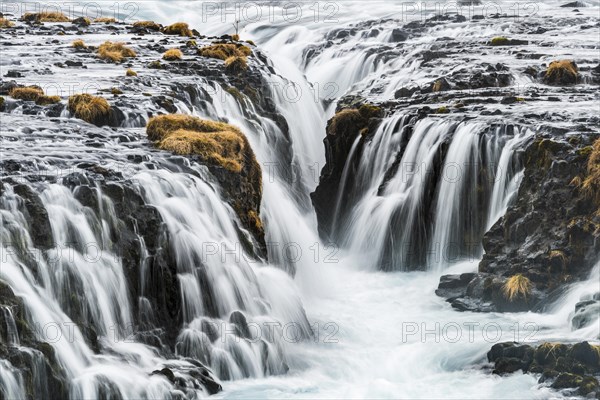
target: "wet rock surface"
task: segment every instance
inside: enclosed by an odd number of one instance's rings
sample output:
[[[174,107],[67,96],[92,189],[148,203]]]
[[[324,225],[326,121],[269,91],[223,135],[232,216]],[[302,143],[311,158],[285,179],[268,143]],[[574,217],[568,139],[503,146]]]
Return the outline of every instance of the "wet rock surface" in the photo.
[[[310,195],[319,221],[319,233],[326,238],[330,234],[332,219],[335,212],[336,202],[340,180],[351,149],[357,138],[361,137],[361,142],[369,135],[374,133],[379,123],[378,118],[383,116],[382,111],[378,106],[353,104],[357,108],[340,108],[332,119],[327,122],[327,134],[323,142],[325,146],[326,163],[321,172],[318,186],[315,192]]]
[[[224,70],[223,61],[198,55],[198,48],[219,41],[231,43],[231,37],[207,37],[196,34],[193,44],[188,37],[167,36],[157,31],[119,23],[100,24],[79,20],[61,25],[20,24],[0,32],[2,40],[20,52],[18,73],[9,73],[0,79],[3,155],[0,161],[0,192],[2,204],[14,198],[30,232],[33,246],[42,251],[52,251],[57,244],[41,197],[50,184],[60,184],[69,189],[91,221],[109,220],[105,248],[118,256],[122,265],[132,309],[132,323],[125,335],[154,349],[167,366],[156,371],[173,385],[174,393],[193,395],[195,389],[212,395],[223,390],[215,373],[204,364],[178,352],[180,330],[185,323],[177,259],[165,221],[157,207],[144,200],[144,189],[132,177],[141,171],[161,169],[189,174],[220,190],[219,195],[230,204],[239,240],[246,253],[257,259],[266,259],[264,233],[259,214],[262,189],[260,167],[255,160],[237,175],[196,158],[177,156],[157,149],[148,141],[142,129],[151,116],[170,113],[207,113],[206,117],[215,119],[221,107],[241,107],[247,124],[269,126],[272,136],[254,139],[272,142],[273,158],[292,164],[292,155],[287,123],[273,101],[271,78],[277,78],[268,58],[254,47],[245,72],[233,74]],[[51,345],[38,338],[25,314],[22,300],[2,283],[0,298],[0,310],[11,310],[23,348],[10,344],[6,313],[0,315],[0,356],[21,372],[30,398],[65,398],[69,396],[68,380],[53,354]],[[70,95],[87,89],[59,87],[64,76],[77,77],[92,75],[93,95],[106,98],[111,111],[97,118],[92,114],[87,123],[66,106]],[[75,283],[62,306],[76,325],[86,345],[98,356],[107,350],[84,306],[86,293]],[[115,39],[115,35],[134,49],[138,55],[119,64],[108,63],[98,58],[95,45],[73,48],[71,42],[78,38],[92,44]],[[33,84],[41,85],[49,95],[53,89],[61,98],[57,104],[43,105],[10,97],[11,90]],[[214,293],[211,278],[204,267],[196,271],[202,286],[203,311],[207,319],[222,317],[217,301],[221,293]],[[160,63],[160,69],[152,69],[151,62],[159,60],[168,47],[181,47],[183,60]],[[31,257],[47,257],[46,253],[30,255],[26,243],[13,249],[35,271],[36,261]],[[115,399],[121,392],[108,380],[101,395]],[[287,365],[264,372],[274,374],[281,373]],[[267,355],[269,346],[265,343],[262,350],[266,361]],[[143,270],[147,272],[145,282],[139,280]],[[115,210],[106,210],[107,200]],[[223,371],[222,379],[232,378]],[[36,381],[38,375],[47,381]]]
[[[600,376],[600,345],[593,345],[587,342],[582,342],[573,344],[545,343],[535,345],[521,344],[513,342],[502,342],[494,345],[487,354],[488,361],[494,364],[493,374],[502,375],[509,374],[519,371],[539,376],[539,383],[561,391],[567,395],[575,395],[600,398],[600,386],[598,380]]]
[[[548,303],[566,288],[568,284],[586,278],[600,255],[597,208],[596,200],[585,193],[576,185],[577,177],[586,176],[588,155],[594,142],[598,136],[593,134],[563,136],[557,135],[539,135],[524,151],[524,176],[515,202],[483,237],[484,254],[479,266],[479,274],[468,282],[461,281],[462,286],[454,290],[448,299],[455,308],[463,310],[465,300],[471,304],[470,311],[507,311],[544,310]],[[508,278],[520,273],[532,281],[532,291],[527,297],[510,302],[502,292]],[[447,293],[440,287],[437,292],[445,298]],[[446,281],[451,277],[442,277],[440,285]]]
[[[510,35],[486,38],[472,37],[468,40],[438,37],[427,50],[416,52],[417,45],[410,40],[435,33],[434,26],[457,27],[461,24],[472,24],[483,29],[509,17],[501,14],[483,16],[466,21],[458,16],[444,16],[406,23],[395,21],[397,32],[407,32],[407,40],[396,41],[393,35],[377,49],[365,42],[364,58],[376,57],[376,63],[388,63],[394,72],[367,79],[368,83],[340,100],[338,111],[358,95],[365,101],[375,100],[387,116],[400,113],[412,116],[413,121],[435,117],[458,122],[472,120],[491,125],[505,125],[505,134],[510,137],[519,129],[535,129],[535,134],[516,150],[514,168],[523,167],[523,179],[516,195],[502,218],[465,236],[464,241],[481,242],[484,254],[477,274],[463,277],[443,277],[437,292],[461,311],[508,311],[542,310],[570,284],[586,278],[599,255],[597,200],[583,192],[576,182],[585,176],[592,144],[599,138],[597,111],[588,106],[598,100],[593,93],[597,91],[597,60],[583,49],[576,58],[567,50],[547,41],[548,35],[558,32],[567,21],[585,31],[591,27],[576,15],[563,15],[559,18],[540,16],[524,21],[510,21]],[[360,158],[363,144],[371,138],[367,134],[357,146],[352,159],[348,159],[349,150],[363,125],[359,122],[344,130],[350,135],[334,138],[328,130],[325,144],[327,163],[313,197],[322,236],[328,237],[333,214],[353,205],[352,182],[356,160]],[[417,235],[419,243],[411,243],[417,254],[426,252],[435,215],[424,204]],[[382,27],[393,21],[366,21],[355,26],[342,37],[331,38],[332,42],[341,46],[353,35],[378,35]],[[529,294],[508,300],[503,292],[508,279],[521,274],[531,282]],[[444,162],[446,145],[442,145],[426,184],[432,198],[439,187],[435,182],[435,174]],[[423,267],[425,260],[423,256],[401,261],[406,269]],[[327,50],[329,43],[304,55],[308,62]],[[340,193],[340,179],[345,167],[349,171],[345,188]],[[383,257],[380,268],[385,269],[399,261]],[[396,170],[397,164],[388,168],[383,184]],[[402,221],[390,221],[390,225],[401,226]],[[481,193],[486,193],[485,186],[477,183]],[[560,103],[562,107],[548,106]]]

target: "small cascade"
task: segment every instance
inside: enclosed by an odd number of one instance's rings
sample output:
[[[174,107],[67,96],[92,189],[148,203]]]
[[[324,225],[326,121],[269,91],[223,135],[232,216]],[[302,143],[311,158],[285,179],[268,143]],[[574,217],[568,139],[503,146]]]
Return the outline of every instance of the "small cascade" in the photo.
[[[20,345],[19,335],[13,313],[10,307],[6,306],[2,306],[0,309],[0,315],[3,325],[2,330],[4,333],[2,340],[7,346],[12,347],[16,347]]]
[[[277,283],[262,286],[259,281],[269,267],[259,265],[241,248],[234,225],[231,221],[235,218],[213,190],[206,183],[195,177],[183,175],[174,175],[163,170],[142,172],[134,178],[145,194],[147,202],[157,207],[167,225],[172,253],[176,256],[177,274],[182,294],[182,309],[187,327],[178,336],[177,347],[180,354],[189,357],[201,353],[206,354],[201,358],[218,371],[224,371],[221,379],[232,379],[263,376],[264,371],[282,372],[281,368],[274,370],[267,360],[275,359],[278,365],[286,365],[281,351],[283,338],[277,335],[272,336],[273,343],[264,340],[262,329],[268,328],[262,321],[267,315],[275,317],[269,321],[277,326],[289,323],[299,323],[299,331],[302,337],[309,337],[311,332],[300,302],[283,302],[279,293],[268,294],[283,284],[292,290],[284,296],[294,298],[292,286],[285,282],[290,279],[283,272],[273,271]],[[262,338],[254,342],[247,343],[238,337],[250,337]],[[262,331],[249,332],[249,326]],[[217,318],[216,323],[209,318]]]
[[[12,366],[12,364],[5,360],[0,360],[0,393],[5,399],[25,400],[26,397],[24,385],[19,371]]]
[[[150,347],[133,341],[134,309],[129,299],[130,287],[119,255],[111,251],[119,224],[113,202],[99,186],[88,191],[89,197],[82,197],[83,185],[71,190],[64,185],[50,184],[40,188],[40,200],[47,212],[52,230],[53,245],[47,250],[35,250],[21,206],[24,201],[9,184],[4,186],[2,240],[7,249],[0,276],[25,303],[29,325],[43,327],[35,331],[37,340],[50,342],[57,359],[71,384],[69,391],[74,398],[95,398],[107,392],[122,397],[163,397],[173,389],[160,375],[148,375],[161,365],[171,365],[183,379],[194,379],[183,371],[198,368],[186,361],[172,361],[162,358]],[[163,169],[142,171],[132,178],[147,203],[157,208],[165,223],[177,276],[184,323],[176,345],[177,355],[203,361],[223,380],[283,373],[287,370],[283,327],[292,322],[300,338],[309,338],[312,333],[290,279],[285,273],[263,265],[244,252],[239,241],[233,212],[208,183],[193,175],[173,173]],[[148,251],[141,240],[140,297],[135,300],[142,325],[152,329],[156,319],[148,296],[154,296],[152,278],[144,265],[148,260]],[[2,307],[7,342],[13,345],[20,345],[10,308]],[[48,376],[39,362],[44,357],[36,350],[24,348],[42,378]],[[46,327],[51,325],[61,340],[49,341]],[[131,379],[147,384],[132,386],[128,384]],[[111,353],[111,357],[94,355],[98,351]],[[11,370],[6,364],[2,374],[9,375]],[[126,366],[133,356],[137,366]],[[93,207],[85,206],[79,201],[83,198]],[[12,386],[5,389],[8,394],[15,390]]]

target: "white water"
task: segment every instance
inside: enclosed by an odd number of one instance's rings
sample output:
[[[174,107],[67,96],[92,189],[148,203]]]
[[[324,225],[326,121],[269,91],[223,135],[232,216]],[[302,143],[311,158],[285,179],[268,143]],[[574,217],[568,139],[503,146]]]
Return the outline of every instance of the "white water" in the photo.
[[[437,195],[436,218],[430,241],[418,234],[427,180],[420,174],[396,174],[384,189],[384,196],[377,195],[384,173],[402,144],[401,113],[386,119],[363,155],[357,175],[356,205],[349,217],[337,220],[344,252],[324,262],[325,250],[316,233],[316,223],[308,202],[308,194],[316,185],[313,165],[323,166],[322,137],[326,120],[333,110],[306,96],[294,104],[275,91],[276,101],[291,128],[293,153],[299,169],[299,179],[293,182],[279,169],[263,170],[264,188],[262,214],[267,228],[268,241],[284,244],[297,243],[304,253],[293,263],[278,250],[269,251],[272,266],[252,265],[244,261],[211,259],[205,272],[194,267],[202,251],[201,244],[216,243],[226,249],[235,248],[237,237],[231,220],[235,217],[209,184],[190,175],[160,171],[141,171],[135,175],[149,202],[157,206],[173,235],[170,243],[179,258],[177,264],[187,325],[180,333],[179,355],[196,356],[224,380],[223,398],[517,398],[546,398],[554,394],[536,384],[536,377],[518,374],[503,379],[474,367],[484,362],[485,353],[494,342],[515,339],[514,326],[521,330],[516,339],[595,339],[600,333],[597,324],[571,333],[568,316],[581,296],[598,290],[597,268],[588,282],[575,286],[549,314],[486,314],[458,313],[434,293],[442,267],[445,273],[476,270],[476,262],[448,266],[431,247],[454,243],[461,234],[454,226],[478,208],[470,178],[458,184],[444,180]],[[171,386],[165,378],[147,374],[171,362],[185,372],[186,361],[167,361],[153,354],[149,347],[109,339],[111,327],[125,326],[132,317],[119,258],[110,253],[91,266],[76,249],[65,249],[78,260],[60,265],[59,272],[77,275],[82,281],[98,332],[113,355],[94,356],[75,327],[75,340],[54,345],[61,362],[74,380],[73,397],[96,397],[98,376],[105,376],[115,383],[123,397],[164,398]],[[353,86],[368,87],[381,71],[396,70],[385,94],[389,97],[410,79],[424,84],[429,78],[408,61],[410,54],[389,63],[376,63],[356,41],[332,47],[305,65],[301,54],[308,43],[322,41],[322,34],[332,27],[303,22],[292,26],[272,24],[270,32],[249,25],[242,33],[262,44],[271,55],[277,71],[308,93],[308,83],[336,83],[335,98]],[[520,174],[511,157],[531,132],[519,132],[512,139],[496,136],[480,141],[481,122],[451,122],[431,118],[418,123],[404,153],[403,163],[422,166],[426,172],[443,140],[453,135],[445,163],[467,164],[485,149],[489,165],[498,168],[483,222],[488,229],[503,213],[518,187]],[[198,273],[209,273],[217,293],[218,317],[226,319],[233,310],[244,309],[251,322],[302,321],[300,295],[311,323],[318,324],[317,342],[290,343],[277,337],[269,344],[269,356],[263,366],[260,344],[224,340],[210,343],[202,329],[202,321],[209,320],[201,296]],[[71,323],[64,311],[68,301],[61,289],[61,280],[51,275],[43,263],[38,264],[41,282],[11,257],[0,269],[0,276],[25,299],[33,321]],[[112,220],[92,221],[69,191],[58,184],[45,189],[43,199],[49,210],[55,235],[64,240],[104,243]],[[437,258],[426,262],[437,267],[428,272],[375,272],[385,247],[390,217],[400,210],[403,227],[393,226],[396,243],[417,243]],[[247,121],[232,96],[225,95],[225,102],[214,101],[210,110],[185,110],[201,116],[226,118],[246,131],[261,163],[278,162],[271,146],[281,132],[266,120],[255,126]],[[0,378],[6,398],[20,398],[18,376],[4,360],[0,364]],[[458,324],[464,335],[455,343],[452,331],[421,336],[422,327],[435,330],[436,325]],[[365,5],[343,9],[340,16],[354,22],[365,18]],[[161,6],[162,21],[171,21],[175,14],[185,15],[181,3]],[[405,247],[394,247],[392,270],[403,269],[403,261],[411,255]],[[380,17],[397,9],[396,3],[369,7],[368,13]],[[490,340],[480,328],[489,323],[498,324],[503,335]],[[16,226],[26,226],[22,216],[14,212],[2,217]],[[389,31],[363,42],[387,41]],[[283,372],[281,361],[291,366],[287,376],[267,376]],[[297,270],[295,282],[278,269]],[[403,337],[402,331],[417,326],[419,333]],[[311,250],[315,243],[321,252],[316,263]],[[477,323],[472,340],[467,334],[470,323]],[[454,33],[450,30],[439,28],[439,37]],[[212,31],[231,31],[227,24]],[[533,326],[539,329],[534,336],[528,336]],[[76,238],[60,237],[74,231]]]

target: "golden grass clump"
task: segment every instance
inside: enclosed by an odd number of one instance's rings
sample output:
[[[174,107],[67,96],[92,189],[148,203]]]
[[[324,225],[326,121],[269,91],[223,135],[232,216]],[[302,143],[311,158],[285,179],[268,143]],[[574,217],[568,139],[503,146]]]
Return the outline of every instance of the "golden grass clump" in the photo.
[[[330,122],[327,127],[327,134],[332,135],[343,132],[352,127],[356,126],[361,121],[362,117],[360,113],[357,109],[344,109],[335,114],[332,118]]]
[[[598,208],[596,214],[600,216],[600,139],[596,139],[588,158],[587,167],[587,175],[583,180],[581,187],[582,192],[589,198],[593,199],[598,204]]]
[[[167,61],[175,61],[180,60],[183,58],[183,54],[180,49],[173,48],[168,50],[164,53],[162,58]]]
[[[101,97],[93,96],[89,94],[78,94],[69,97],[68,104],[68,110],[76,117],[85,121],[99,126],[106,123],[110,115],[111,107],[107,100]]]
[[[76,49],[87,49],[87,45],[85,44],[83,40],[79,39],[72,42],[72,47],[74,47]]]
[[[39,86],[35,86],[21,87],[12,89],[9,94],[12,97],[16,99],[28,101],[33,101],[39,105],[48,105],[57,103],[61,100],[59,96],[49,96],[45,95],[43,90]]]
[[[130,77],[134,77],[138,76],[137,72],[135,72],[135,71],[131,69],[127,69],[126,72],[126,76]]]
[[[221,122],[213,121],[182,114],[171,114],[151,118],[146,127],[146,132],[150,140],[156,141],[159,148],[181,155],[199,155],[205,162],[222,167],[230,171],[239,173],[244,163],[246,153],[249,148],[249,144],[246,138],[237,127]]]
[[[115,18],[111,17],[100,17],[94,19],[94,23],[116,23],[117,21]]]
[[[560,250],[551,250],[549,253],[549,259],[552,260],[558,260],[563,266],[563,268],[565,264],[566,266],[567,258],[564,252]]]
[[[247,214],[249,220],[253,227],[256,231],[261,231],[265,228],[264,227],[260,218],[257,212],[253,210],[249,210]]]
[[[128,47],[123,43],[119,42],[113,42],[107,41],[100,45],[98,49],[98,54],[101,59],[108,60],[114,63],[119,63],[125,58],[129,58],[136,57],[137,55],[134,50]]]
[[[237,34],[233,34],[235,35],[231,35],[231,39],[234,41],[238,41],[240,40],[240,36]]]
[[[552,61],[549,65],[546,71],[543,79],[545,83],[558,85],[565,84],[573,84],[577,83],[579,75],[577,65],[571,60],[564,59],[562,60]]]
[[[502,290],[505,297],[510,301],[512,301],[518,297],[526,298],[530,294],[532,286],[531,285],[531,281],[526,277],[520,274],[516,274],[508,279],[503,286]]]
[[[226,71],[233,73],[239,73],[244,71],[248,69],[246,57],[242,56],[233,56],[226,59],[224,64]]]
[[[21,19],[26,21],[49,22],[69,22],[70,20],[66,15],[60,12],[43,12],[39,13],[27,13],[23,15]]]
[[[53,96],[42,95],[36,100],[36,104],[41,105],[49,105],[59,103],[61,99],[60,97],[55,95]]]
[[[203,47],[198,50],[198,54],[205,57],[221,59],[222,60],[226,60],[231,57],[235,56],[240,57],[244,57],[248,56],[253,52],[250,48],[244,45],[233,44],[229,43],[218,43]]]
[[[143,28],[151,30],[157,31],[161,29],[161,25],[153,21],[138,21],[133,24],[133,27],[139,28]]]
[[[35,86],[30,86],[26,87],[21,87],[13,88],[9,93],[10,96],[16,99],[30,101],[36,101],[39,97],[45,95],[41,87]]]
[[[9,28],[14,26],[14,23],[11,21],[3,17],[0,17],[0,28]]]
[[[164,34],[171,35],[175,35],[191,37],[193,36],[193,32],[189,29],[189,25],[186,23],[182,22],[178,22],[171,25],[164,27],[162,31]]]

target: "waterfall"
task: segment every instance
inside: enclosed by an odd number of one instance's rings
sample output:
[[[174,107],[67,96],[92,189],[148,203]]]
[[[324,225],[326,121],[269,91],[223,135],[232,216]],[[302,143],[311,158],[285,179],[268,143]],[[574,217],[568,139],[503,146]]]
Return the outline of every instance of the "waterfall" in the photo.
[[[0,193],[0,399],[144,399],[199,399],[223,389],[226,398],[550,398],[558,394],[532,374],[492,375],[485,355],[495,341],[528,342],[600,339],[598,320],[576,330],[572,322],[577,304],[598,295],[599,264],[585,281],[569,284],[545,312],[501,313],[457,312],[436,293],[441,275],[472,276],[483,253],[482,238],[513,212],[525,173],[525,150],[537,136],[592,125],[578,114],[596,112],[590,88],[577,84],[560,92],[549,85],[528,87],[543,80],[541,66],[557,56],[583,60],[580,73],[591,80],[597,56],[589,43],[598,2],[586,1],[570,19],[554,1],[514,17],[505,13],[514,5],[501,2],[502,14],[472,1],[467,18],[452,11],[464,2],[443,4],[441,18],[430,20],[440,5],[425,1],[418,10],[403,2],[283,3],[211,3],[186,1],[144,2],[134,17],[168,24],[181,20],[201,32],[193,38],[132,31],[128,21],[92,34],[99,24],[62,29],[60,22],[0,32],[9,54],[2,63],[3,76],[24,84],[67,82],[64,77],[90,80],[104,88],[131,82],[121,96],[98,90],[124,116],[119,127],[96,127],[79,120],[64,108],[59,112],[6,97],[2,115],[3,166]],[[150,115],[175,112],[230,123],[246,135],[262,171],[261,221],[265,231],[266,253],[252,248],[256,241],[245,228],[212,166],[158,149],[149,142],[143,129]],[[369,120],[368,134],[359,134],[352,142],[333,201],[330,243],[321,238],[311,198],[326,160],[323,145],[328,120],[341,108],[356,108],[365,103],[381,106],[385,116]],[[240,41],[252,49],[247,72],[232,74],[216,59],[193,65],[198,46],[227,39],[240,22]],[[124,82],[123,65],[96,62],[95,43],[117,37],[136,48],[139,77]],[[154,71],[146,67],[150,57],[159,57],[167,45],[180,46],[186,57]],[[496,81],[471,88],[471,81],[480,71],[506,75],[510,90]],[[529,40],[528,48],[493,46],[487,42],[496,35]],[[252,6],[262,8],[263,18],[248,21],[234,13]],[[71,47],[72,36],[85,34],[91,48],[77,53]],[[81,66],[65,64],[69,51],[87,61]],[[433,83],[444,77],[452,82],[452,89],[434,90]],[[547,174],[564,174],[567,166],[553,164]],[[579,131],[563,135],[576,149]],[[534,262],[544,263],[546,250],[537,248]],[[301,8],[303,15],[291,20],[289,12]],[[562,106],[569,110],[565,115],[552,115]],[[46,66],[32,55],[42,53]],[[490,326],[499,334],[490,341]],[[20,69],[4,74],[6,65]],[[527,274],[528,264],[516,272]]]
[[[523,129],[514,134],[504,126],[490,129],[487,123],[469,121],[459,122],[430,118],[419,120],[413,127],[408,116],[401,114],[384,119],[371,141],[365,141],[359,157],[355,155],[359,137],[352,148],[342,176],[334,221],[337,238],[351,251],[376,261],[385,270],[424,268],[436,269],[464,260],[477,260],[481,255],[481,239],[491,220],[503,214],[519,185],[521,168],[514,150],[531,135],[531,131]],[[352,170],[352,181],[348,182],[349,170]]]
[[[18,204],[23,200],[6,184],[3,199],[2,238],[5,249],[0,276],[26,304],[31,326],[39,326],[38,340],[47,341],[47,327],[52,326],[61,338],[51,343],[60,364],[72,381],[71,395],[77,398],[93,398],[108,390],[126,398],[139,397],[165,397],[172,389],[168,382],[156,375],[148,375],[161,364],[175,363],[181,372],[194,366],[183,361],[170,361],[159,357],[151,347],[130,341],[133,309],[129,301],[127,282],[119,256],[109,250],[117,227],[113,203],[98,186],[94,191],[101,204],[98,215],[77,200],[75,191],[59,184],[50,184],[41,189],[41,200],[50,220],[55,247],[43,252],[36,250],[29,233],[33,227],[28,226]],[[286,371],[285,338],[281,333],[267,336],[269,325],[280,327],[290,323],[296,324],[302,337],[311,336],[311,330],[286,273],[260,264],[242,250],[232,221],[236,218],[211,185],[194,176],[161,170],[143,170],[131,177],[147,203],[156,207],[165,221],[179,280],[184,326],[177,340],[178,355],[204,360],[223,379],[235,379],[281,373]],[[81,331],[81,325],[93,330],[101,348],[112,353],[110,357],[95,355]],[[260,340],[249,342],[237,338],[245,325],[266,331],[258,333]],[[18,344],[9,314],[10,310],[2,308],[10,343]],[[152,285],[147,270],[142,269],[140,285],[148,290]],[[10,379],[6,378],[5,394],[15,389]],[[139,308],[152,321],[152,309]],[[33,264],[23,257],[27,254],[35,255]],[[136,367],[127,363],[132,357],[138,361]],[[9,376],[11,370],[6,365],[2,374]],[[143,295],[139,300],[140,304],[148,304]],[[15,250],[12,244],[23,246]]]

